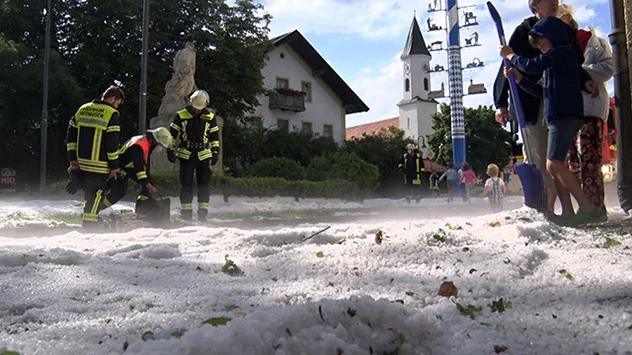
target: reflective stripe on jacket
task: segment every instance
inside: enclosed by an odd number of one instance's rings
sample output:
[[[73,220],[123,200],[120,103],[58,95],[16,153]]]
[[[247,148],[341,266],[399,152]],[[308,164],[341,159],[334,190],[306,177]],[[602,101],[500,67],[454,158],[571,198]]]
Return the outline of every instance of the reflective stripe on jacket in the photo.
[[[214,113],[204,110],[198,115],[194,115],[188,108],[177,112],[176,116],[169,127],[172,134],[176,139],[180,138],[180,143],[176,151],[176,156],[181,159],[185,160],[189,160],[194,153],[200,161],[212,158],[214,155],[219,154],[220,145],[219,136],[219,127],[217,126]]]
[[[66,138],[67,153],[69,161],[78,161],[80,170],[87,172],[102,174],[108,174],[111,169],[119,168],[118,149],[120,128],[118,111],[106,102],[96,100],[81,106],[69,122]]]

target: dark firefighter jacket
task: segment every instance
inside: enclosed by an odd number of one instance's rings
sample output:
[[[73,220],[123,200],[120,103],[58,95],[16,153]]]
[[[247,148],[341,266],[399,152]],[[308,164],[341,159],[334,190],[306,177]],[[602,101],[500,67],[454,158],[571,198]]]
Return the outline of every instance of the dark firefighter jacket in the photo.
[[[111,169],[119,168],[118,154],[120,129],[119,120],[119,112],[109,104],[99,100],[95,100],[81,106],[69,122],[66,139],[68,161],[78,161],[79,167],[81,171],[100,174],[108,174]]]
[[[179,135],[180,142],[176,151],[176,156],[181,159],[187,160],[191,159],[192,154],[197,155],[198,160],[202,161],[219,154],[220,145],[219,138],[219,128],[216,122],[214,113],[203,109],[199,115],[194,115],[188,108],[177,112],[175,117],[169,128],[172,135],[177,140]]]
[[[404,170],[405,182],[406,184],[421,185],[422,174],[425,170],[424,163],[420,153],[416,152],[411,159],[410,155],[406,152],[403,157],[398,164],[398,168]]]
[[[120,164],[124,171],[124,174],[128,174],[132,179],[137,181],[141,186],[150,183],[149,177],[147,171],[147,167],[149,163],[149,156],[152,150],[152,145],[145,135],[140,135],[138,136],[134,136],[124,143],[119,151],[119,158]]]

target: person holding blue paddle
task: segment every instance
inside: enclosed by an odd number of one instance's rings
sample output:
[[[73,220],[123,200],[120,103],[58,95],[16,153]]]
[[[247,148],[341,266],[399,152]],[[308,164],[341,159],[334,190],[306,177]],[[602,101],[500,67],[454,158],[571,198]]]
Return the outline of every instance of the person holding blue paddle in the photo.
[[[541,52],[539,56],[531,58],[515,54],[510,46],[501,46],[500,55],[511,62],[517,68],[505,69],[504,73],[508,76],[511,71],[521,88],[536,97],[544,97],[544,117],[548,126],[548,140],[546,169],[551,175],[560,198],[563,212],[561,216],[552,215],[551,219],[558,224],[568,226],[575,226],[598,221],[601,217],[601,209],[593,204],[583,191],[578,181],[565,164],[568,148],[574,141],[579,130],[583,124],[582,80],[580,76],[580,62],[569,35],[569,26],[555,16],[547,16],[537,22],[529,32],[529,44]],[[521,72],[530,73],[544,73],[543,78],[537,83],[523,76]],[[575,198],[580,209],[575,214],[569,193]]]

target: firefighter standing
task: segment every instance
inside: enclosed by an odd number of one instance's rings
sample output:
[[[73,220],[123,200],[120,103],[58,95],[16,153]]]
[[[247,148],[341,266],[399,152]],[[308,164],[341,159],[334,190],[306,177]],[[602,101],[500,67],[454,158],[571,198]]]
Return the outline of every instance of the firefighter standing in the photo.
[[[83,226],[98,224],[98,208],[102,201],[105,187],[107,180],[115,176],[119,169],[119,162],[118,155],[120,128],[118,107],[124,102],[125,98],[124,92],[120,87],[113,85],[106,89],[102,96],[101,100],[96,100],[82,105],[69,121],[66,139],[67,153],[70,166],[69,170],[80,170],[82,177],[82,186],[84,190],[84,199]]]
[[[137,198],[135,211],[139,219],[151,219],[163,207],[155,197],[157,190],[155,186],[151,183],[151,178],[148,173],[148,168],[150,156],[157,147],[163,147],[167,149],[174,149],[175,142],[169,130],[165,127],[161,127],[153,130],[148,130],[146,135],[141,135],[135,136],[124,142],[119,151],[119,158],[121,169],[115,179],[111,180],[108,186],[108,190],[99,209],[100,210],[107,208],[114,204],[124,197],[127,191],[128,183],[130,179],[138,183],[141,187],[141,191]]]
[[[420,199],[420,190],[422,183],[422,175],[425,170],[424,166],[424,162],[421,155],[414,144],[410,143],[406,145],[407,151],[398,164],[398,168],[404,171],[404,181],[408,191],[406,199],[409,204],[413,195],[417,203]]]
[[[174,153],[173,149],[168,152],[169,161],[174,162],[176,157],[180,160],[180,170],[179,174],[180,186],[181,218],[185,220],[192,220],[193,176],[195,170],[198,192],[198,220],[203,221],[207,219],[210,194],[209,187],[211,172],[209,164],[214,165],[218,162],[220,148],[219,135],[219,129],[214,118],[215,114],[208,107],[210,102],[208,93],[203,90],[196,90],[189,96],[189,103],[185,109],[178,111],[170,127],[170,131],[174,138],[179,138],[180,142]]]

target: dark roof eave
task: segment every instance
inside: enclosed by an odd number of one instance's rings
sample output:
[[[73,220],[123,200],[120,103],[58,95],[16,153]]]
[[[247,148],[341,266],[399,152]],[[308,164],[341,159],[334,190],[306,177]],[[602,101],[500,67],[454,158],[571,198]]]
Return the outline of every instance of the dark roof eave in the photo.
[[[320,77],[336,94],[341,100],[346,113],[349,114],[368,111],[369,108],[313,47],[297,29],[293,31],[270,39],[275,46],[287,44],[309,65],[312,70],[312,75]]]

